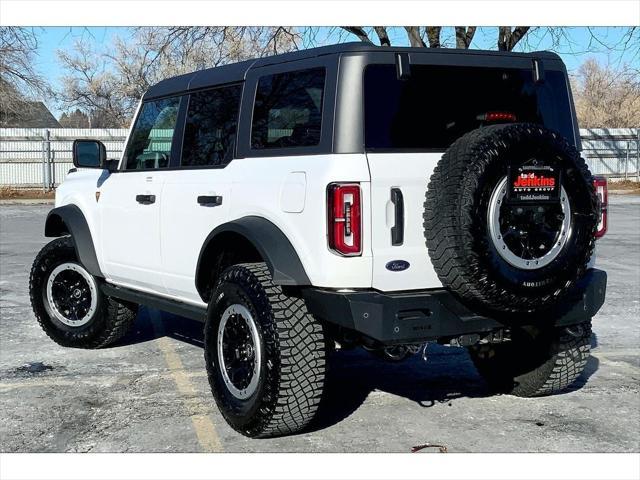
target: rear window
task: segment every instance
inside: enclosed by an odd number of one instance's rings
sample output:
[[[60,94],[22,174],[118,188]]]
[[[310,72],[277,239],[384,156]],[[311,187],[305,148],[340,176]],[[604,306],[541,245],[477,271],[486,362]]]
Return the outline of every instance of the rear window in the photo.
[[[306,147],[318,145],[320,141],[323,97],[325,78],[325,68],[314,68],[310,69],[265,76],[259,79],[256,95],[253,115],[251,141],[253,149],[262,149],[296,147]]]
[[[381,149],[444,150],[462,135],[481,126],[494,123],[485,120],[487,114],[506,114],[510,117],[515,116],[516,121],[537,123],[558,131],[573,143],[573,129],[565,75],[559,71],[546,71],[544,82],[534,83],[532,70],[470,67],[412,65],[410,78],[403,80],[398,79],[395,65],[371,65],[366,68],[364,77],[365,103],[365,143],[368,150]]]
[[[181,165],[185,167],[220,166],[228,164],[232,160],[236,137],[236,129],[242,86],[234,85],[211,90],[191,93],[185,124]]]

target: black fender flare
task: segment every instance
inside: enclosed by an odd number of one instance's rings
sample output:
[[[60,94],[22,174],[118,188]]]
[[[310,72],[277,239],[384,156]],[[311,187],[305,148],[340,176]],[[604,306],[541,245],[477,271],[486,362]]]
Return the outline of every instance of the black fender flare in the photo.
[[[251,242],[266,263],[272,275],[274,284],[285,286],[307,286],[311,284],[297,253],[286,235],[274,224],[265,218],[257,216],[247,216],[219,225],[209,234],[204,242],[199,255],[196,270],[196,278],[200,268],[204,253],[209,243],[222,233],[231,232],[239,234]]]
[[[59,237],[67,234],[71,236],[79,262],[85,267],[88,272],[97,277],[104,278],[98,262],[90,230],[85,217],[80,208],[75,205],[67,205],[55,208],[50,211],[45,222],[45,237]]]

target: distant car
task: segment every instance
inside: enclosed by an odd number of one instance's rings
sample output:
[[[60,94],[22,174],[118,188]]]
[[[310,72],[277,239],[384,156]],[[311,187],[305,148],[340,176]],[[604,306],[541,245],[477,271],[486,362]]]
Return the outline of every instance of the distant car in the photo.
[[[557,55],[378,47],[362,44],[342,44],[228,65],[168,79],[150,88],[141,102],[121,160],[107,160],[103,143],[78,139],[74,145],[75,168],[56,192],[56,206],[47,217],[45,235],[57,238],[43,248],[35,260],[30,279],[31,300],[36,317],[48,335],[63,347],[100,348],[117,342],[131,326],[139,303],[205,322],[205,362],[213,394],[224,417],[234,429],[252,438],[291,434],[307,427],[318,410],[325,382],[327,353],[334,345],[363,347],[386,359],[401,361],[428,341],[467,347],[479,371],[493,390],[524,396],[548,395],[565,389],[581,374],[590,351],[591,319],[604,302],[606,273],[593,267],[596,239],[606,231],[606,183],[592,177],[579,153],[578,129],[565,67]]]

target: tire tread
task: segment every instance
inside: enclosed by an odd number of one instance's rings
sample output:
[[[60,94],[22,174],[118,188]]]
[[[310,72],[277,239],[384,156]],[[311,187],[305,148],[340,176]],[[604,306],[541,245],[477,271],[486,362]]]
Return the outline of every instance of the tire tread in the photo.
[[[312,421],[317,411],[324,388],[326,363],[326,345],[323,325],[309,313],[303,299],[287,295],[280,286],[274,284],[268,266],[263,262],[238,264],[228,268],[220,277],[218,285],[229,282],[240,284],[256,294],[256,308],[267,313],[271,320],[272,328],[263,334],[270,336],[275,345],[277,372],[273,398],[261,409],[250,426],[241,428],[231,425],[247,436],[261,438],[293,434],[302,430]]]

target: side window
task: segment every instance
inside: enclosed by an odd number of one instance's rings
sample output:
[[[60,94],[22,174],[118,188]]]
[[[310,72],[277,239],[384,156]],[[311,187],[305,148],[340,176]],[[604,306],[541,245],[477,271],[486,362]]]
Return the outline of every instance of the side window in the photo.
[[[265,76],[259,79],[257,88],[252,122],[251,143],[253,149],[260,149],[313,146],[319,144],[321,136],[321,122],[324,87],[326,74],[324,67],[310,69]]]
[[[225,165],[231,161],[235,145],[237,124],[241,91],[241,85],[235,85],[212,90],[194,93],[190,95],[189,104],[183,139],[182,166],[216,166]]]
[[[156,169],[169,167],[172,141],[177,119],[180,101],[179,96],[160,100],[147,102],[142,105],[140,113],[135,123],[125,155],[125,170]]]

